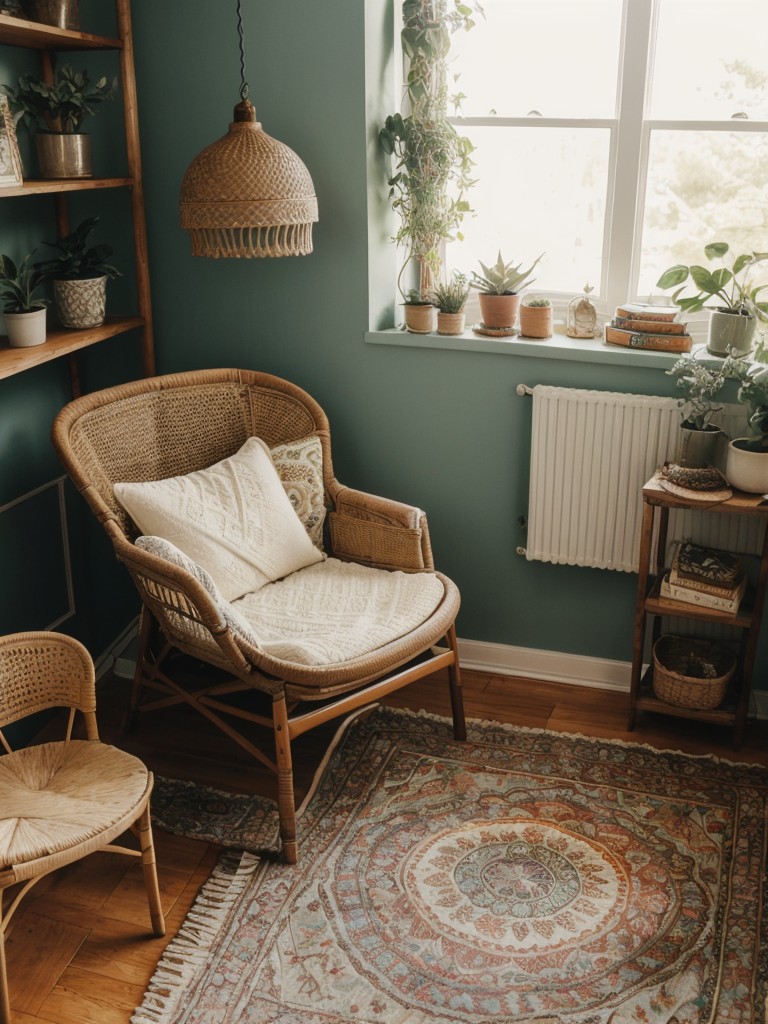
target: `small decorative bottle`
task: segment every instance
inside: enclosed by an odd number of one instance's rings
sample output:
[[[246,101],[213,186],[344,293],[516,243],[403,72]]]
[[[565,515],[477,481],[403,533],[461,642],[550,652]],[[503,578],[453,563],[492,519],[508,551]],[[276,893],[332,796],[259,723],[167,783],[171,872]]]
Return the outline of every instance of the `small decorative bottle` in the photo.
[[[593,288],[587,284],[584,288],[583,294],[572,299],[567,308],[566,325],[566,335],[574,338],[594,338],[597,333],[597,311],[589,296]]]

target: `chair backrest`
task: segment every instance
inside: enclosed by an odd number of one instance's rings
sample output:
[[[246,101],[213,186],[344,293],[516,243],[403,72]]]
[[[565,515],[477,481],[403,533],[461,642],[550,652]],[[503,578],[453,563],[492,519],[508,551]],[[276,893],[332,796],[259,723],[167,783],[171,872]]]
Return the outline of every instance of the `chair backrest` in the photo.
[[[96,708],[94,667],[90,654],[80,642],[64,634],[43,631],[10,634],[0,638],[0,729],[31,714],[53,708],[70,708],[84,713],[89,738],[97,739],[95,713]]]
[[[234,454],[251,435],[261,437],[269,447],[317,433],[323,446],[323,473],[327,488],[333,480],[328,420],[318,403],[296,385],[271,375],[245,370],[223,369],[188,372],[145,379],[83,396],[66,405],[54,419],[52,440],[65,468],[103,525],[114,523],[127,538],[134,539],[136,530],[114,496],[113,483],[162,479],[204,468]]]

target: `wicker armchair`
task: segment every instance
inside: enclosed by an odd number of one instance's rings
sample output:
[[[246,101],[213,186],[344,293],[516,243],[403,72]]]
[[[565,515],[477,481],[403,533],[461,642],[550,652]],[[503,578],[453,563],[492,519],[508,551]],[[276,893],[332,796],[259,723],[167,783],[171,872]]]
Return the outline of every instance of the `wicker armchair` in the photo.
[[[95,708],[94,666],[87,650],[77,641],[64,635],[46,632],[29,632],[0,637],[0,730],[30,714],[53,708],[70,708],[65,740],[48,742],[12,751],[2,730],[0,736],[5,752],[0,758],[0,894],[18,885],[9,905],[0,912],[0,1024],[9,1024],[11,1016],[5,965],[4,938],[11,918],[25,893],[47,873],[100,849],[141,858],[154,935],[163,936],[165,929],[158,888],[149,807],[153,778],[142,762],[128,753],[98,741]],[[112,844],[129,827],[139,839],[140,851]],[[83,716],[87,740],[71,738],[75,715],[79,711]]]
[[[53,443],[70,476],[111,538],[117,558],[128,568],[143,602],[139,655],[131,705],[131,714],[188,702],[256,759],[276,773],[282,853],[287,862],[296,862],[297,850],[291,743],[295,737],[443,668],[448,670],[455,738],[466,738],[454,621],[460,604],[457,588],[447,577],[435,572],[425,515],[417,508],[343,487],[334,477],[328,420],[317,402],[293,383],[255,371],[224,369],[182,373],[138,381],[79,398],[61,410],[53,426]],[[390,573],[430,574],[430,587],[439,581],[439,599],[428,617],[407,633],[347,660],[304,665],[265,650],[257,636],[244,635],[195,574],[136,545],[138,530],[115,497],[114,483],[163,480],[208,467],[235,454],[250,437],[260,437],[270,448],[309,436],[320,438],[325,502],[327,508],[325,548],[328,557]],[[225,672],[227,676],[190,690],[189,684],[171,675],[176,650]],[[270,728],[274,738],[274,759],[246,735],[237,720]],[[271,712],[243,701],[242,692],[251,690],[271,697]],[[160,691],[149,700],[145,690]],[[158,643],[157,625],[164,639]]]

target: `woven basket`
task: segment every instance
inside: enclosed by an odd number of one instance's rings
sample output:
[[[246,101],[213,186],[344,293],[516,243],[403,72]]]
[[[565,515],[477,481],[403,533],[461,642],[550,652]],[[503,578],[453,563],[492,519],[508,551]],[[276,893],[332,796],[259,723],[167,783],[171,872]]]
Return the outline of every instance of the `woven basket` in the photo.
[[[676,706],[704,710],[714,709],[721,703],[736,667],[736,656],[729,648],[707,641],[669,635],[664,635],[657,640],[653,648],[653,691],[659,699]],[[696,675],[704,670],[705,665],[714,675]]]

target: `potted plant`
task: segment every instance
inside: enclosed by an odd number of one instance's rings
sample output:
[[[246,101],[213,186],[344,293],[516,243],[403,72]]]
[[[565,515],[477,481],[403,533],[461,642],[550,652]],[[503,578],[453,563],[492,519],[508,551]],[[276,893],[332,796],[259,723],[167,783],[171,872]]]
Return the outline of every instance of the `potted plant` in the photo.
[[[24,0],[23,7],[26,17],[33,21],[53,25],[59,28],[70,30],[79,30],[79,0]]]
[[[437,308],[437,333],[443,335],[459,335],[463,333],[465,324],[465,316],[464,309],[469,293],[469,284],[466,276],[455,271],[450,280],[438,284],[433,291],[432,298],[433,305]]]
[[[715,368],[706,366],[694,355],[684,355],[666,373],[677,378],[677,387],[685,393],[678,400],[681,424],[681,438],[677,461],[680,466],[697,468],[716,464],[717,445],[724,435],[721,429],[711,422],[713,416],[722,410],[722,406],[715,401],[715,397],[722,389],[727,379],[723,364]]]
[[[542,257],[543,253],[525,270],[521,270],[521,264],[514,266],[504,261],[499,250],[496,264],[487,266],[479,260],[482,274],[472,271],[470,285],[478,291],[483,326],[492,328],[512,330],[516,322],[520,301],[520,290],[523,286],[532,282],[531,274]]]
[[[427,300],[440,269],[440,243],[460,236],[460,224],[470,208],[464,195],[473,183],[471,177],[473,146],[467,138],[459,135],[448,118],[449,106],[458,109],[460,96],[449,97],[448,57],[452,32],[468,29],[473,25],[471,4],[454,1],[451,7],[446,0],[404,0],[401,46],[408,69],[404,105],[410,112],[389,115],[379,133],[380,146],[394,160],[388,180],[390,205],[401,221],[393,240],[404,247],[406,254],[398,279],[398,288],[405,299],[405,292],[400,282],[406,269],[414,260],[418,268],[418,290],[422,302]]]
[[[522,298],[519,310],[520,336],[523,337],[539,339],[551,337],[553,332],[553,314],[551,302],[548,298],[532,296],[526,296]]]
[[[768,286],[750,287],[750,271],[755,264],[768,258],[767,252],[738,255],[728,267],[724,262],[730,251],[729,243],[717,242],[705,246],[704,252],[707,260],[722,263],[713,269],[698,265],[689,266],[678,264],[665,271],[656,284],[662,289],[677,288],[671,298],[684,312],[696,312],[708,307],[707,303],[719,303],[710,313],[707,349],[712,355],[725,356],[732,352],[744,355],[751,351],[757,318],[768,323],[768,302],[758,300],[758,294]],[[692,296],[680,295],[689,279],[698,291]]]
[[[115,95],[118,80],[102,77],[92,84],[87,71],[75,72],[71,65],[65,65],[56,71],[52,83],[27,75],[19,76],[17,89],[5,85],[0,87],[9,98],[17,122],[23,122],[36,129],[36,146],[41,176],[52,179],[89,177],[92,173],[90,136],[80,130],[86,116],[95,115],[97,105]]]
[[[44,343],[46,339],[46,299],[34,298],[34,294],[43,280],[43,276],[32,262],[33,253],[28,253],[17,266],[9,255],[0,255],[0,294],[2,298],[2,307],[9,343],[13,347],[30,347]]]
[[[745,406],[750,436],[731,440],[728,446],[725,475],[732,487],[750,493],[768,494],[768,367],[765,363],[749,361],[732,353],[724,362],[723,371],[728,377],[737,380],[739,385],[737,395],[739,401]]]
[[[435,328],[435,308],[430,298],[425,298],[418,289],[412,289],[405,293],[403,302],[405,317],[405,327],[410,333],[425,334],[432,333]]]
[[[49,260],[35,264],[42,274],[53,281],[54,295],[57,314],[63,326],[77,329],[90,328],[100,325],[105,320],[106,298],[106,281],[122,275],[109,261],[113,251],[111,246],[104,244],[88,246],[88,237],[99,220],[96,216],[85,220],[71,233],[54,243],[44,243],[56,251],[56,255]]]

